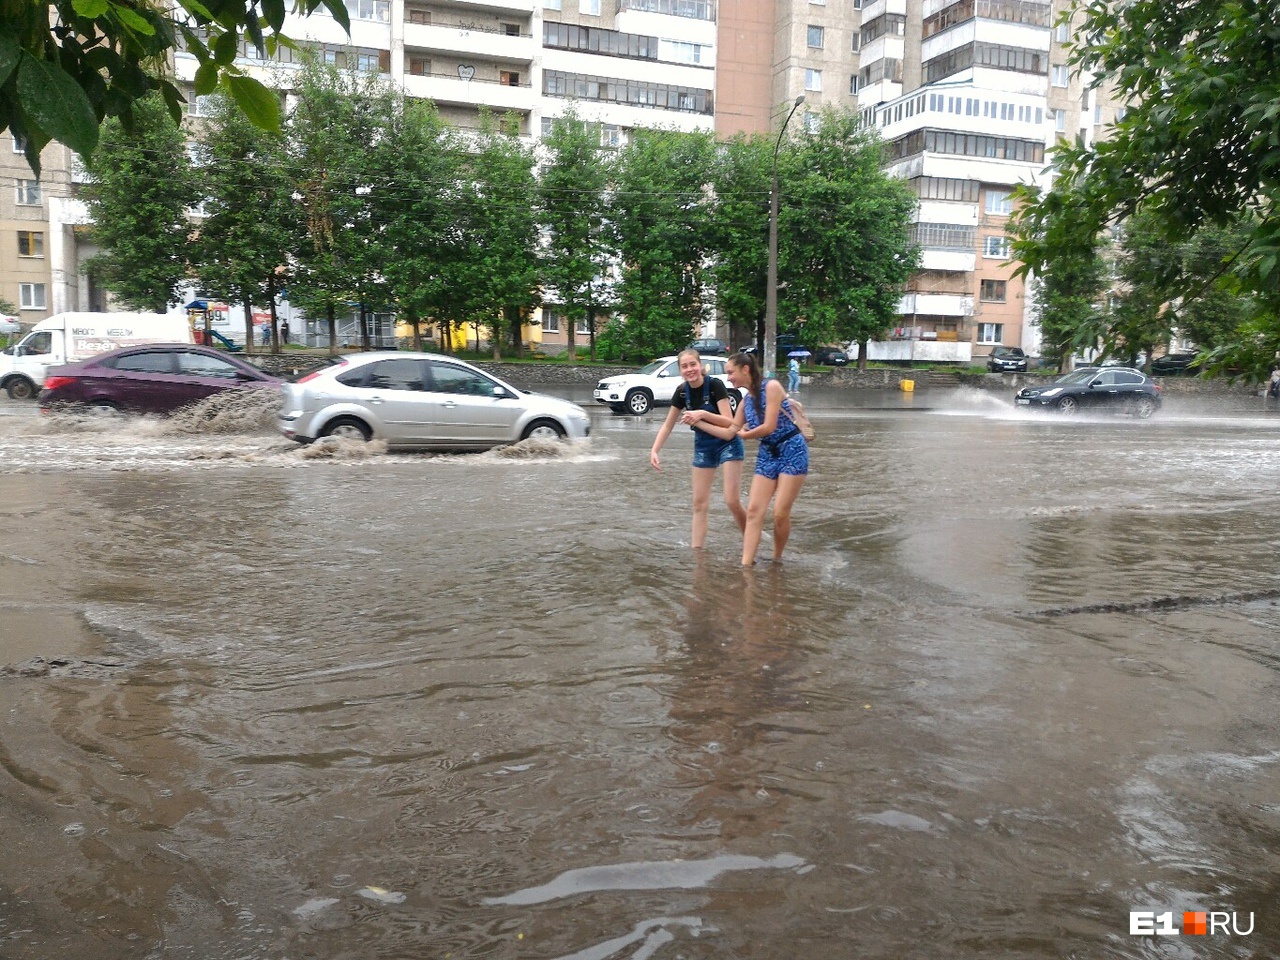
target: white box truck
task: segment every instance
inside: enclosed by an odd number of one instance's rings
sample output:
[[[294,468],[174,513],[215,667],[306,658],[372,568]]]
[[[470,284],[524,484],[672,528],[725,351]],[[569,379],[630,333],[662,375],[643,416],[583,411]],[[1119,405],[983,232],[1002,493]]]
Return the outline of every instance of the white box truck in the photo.
[[[193,337],[190,322],[184,317],[159,314],[122,312],[115,313],[70,312],[55,315],[37,323],[22,340],[0,352],[0,387],[13,399],[33,398],[44,384],[47,371],[54,366],[78,361],[119,348],[148,343],[192,343]]]

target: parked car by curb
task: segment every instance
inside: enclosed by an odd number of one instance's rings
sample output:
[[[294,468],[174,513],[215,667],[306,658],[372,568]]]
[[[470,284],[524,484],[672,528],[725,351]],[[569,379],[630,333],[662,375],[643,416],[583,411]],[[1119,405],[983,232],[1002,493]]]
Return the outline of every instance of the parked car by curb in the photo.
[[[1193,352],[1170,353],[1153,359],[1151,363],[1151,371],[1153,375],[1165,376],[1174,375],[1198,375],[1201,369],[1200,365],[1196,361],[1198,354]]]
[[[644,415],[656,406],[669,405],[674,394],[684,382],[680,374],[677,355],[656,359],[634,373],[600,379],[593,393],[596,402],[608,405],[613,412]],[[708,375],[720,380],[731,389],[727,376],[725,358],[703,357],[704,370]]]
[[[996,346],[988,357],[987,367],[990,372],[1027,372],[1029,365],[1028,358],[1022,349],[1017,347]]]

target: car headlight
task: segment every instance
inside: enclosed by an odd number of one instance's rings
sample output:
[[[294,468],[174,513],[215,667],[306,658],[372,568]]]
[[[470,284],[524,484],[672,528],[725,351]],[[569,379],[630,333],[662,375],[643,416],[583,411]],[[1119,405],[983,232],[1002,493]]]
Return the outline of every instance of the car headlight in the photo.
[[[1039,395],[1042,397],[1051,398],[1056,396],[1062,392],[1063,388],[1059,387],[1055,387],[1044,391]]]

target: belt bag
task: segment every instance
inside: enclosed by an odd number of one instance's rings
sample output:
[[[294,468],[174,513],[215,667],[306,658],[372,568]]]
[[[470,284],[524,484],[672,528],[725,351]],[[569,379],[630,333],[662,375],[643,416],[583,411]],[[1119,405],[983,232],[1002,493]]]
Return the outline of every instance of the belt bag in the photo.
[[[781,456],[781,449],[782,445],[795,436],[800,435],[801,431],[793,425],[792,428],[780,436],[769,439],[761,439],[760,444],[768,451],[770,455],[776,458]]]

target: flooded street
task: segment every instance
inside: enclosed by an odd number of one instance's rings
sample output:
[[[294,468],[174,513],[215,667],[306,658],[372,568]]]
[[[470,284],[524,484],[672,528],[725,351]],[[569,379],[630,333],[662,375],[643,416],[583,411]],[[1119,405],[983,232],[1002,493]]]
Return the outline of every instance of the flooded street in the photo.
[[[556,958],[560,960],[1267,957],[1280,953],[1280,509],[1280,418],[1260,400],[1223,407],[1172,396],[1152,421],[1015,413],[1008,396],[961,390],[803,393],[819,433],[784,564],[739,568],[740,536],[717,496],[705,553],[688,550],[690,434],[678,429],[664,449],[664,474],[647,465],[661,413],[635,419],[591,406],[589,386],[558,391],[591,410],[592,440],[573,449],[533,444],[467,456],[397,455],[348,443],[302,449],[244,415],[219,423],[52,421],[13,401],[0,401],[0,887],[0,958],[112,958]],[[1131,936],[1130,911],[1234,913],[1242,932]]]

